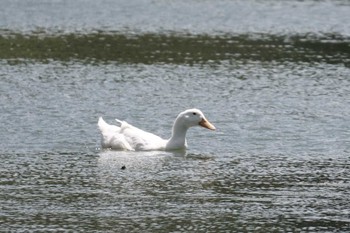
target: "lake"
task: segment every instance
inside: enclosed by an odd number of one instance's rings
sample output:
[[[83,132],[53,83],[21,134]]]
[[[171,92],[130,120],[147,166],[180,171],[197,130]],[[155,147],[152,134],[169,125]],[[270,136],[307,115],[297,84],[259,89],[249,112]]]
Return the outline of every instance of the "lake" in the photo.
[[[51,231],[96,232],[350,232],[350,46],[350,3],[346,1],[178,1],[171,2],[143,0],[131,1],[63,1],[16,1],[2,0],[0,18],[0,160],[0,223],[2,232],[47,232]],[[208,119],[218,130],[212,131],[197,127],[189,130],[187,137],[189,147],[186,152],[135,152],[104,150],[100,148],[100,136],[97,126],[98,117],[102,115],[108,123],[114,123],[117,118],[165,138],[170,137],[172,124],[178,113],[192,107],[201,109]]]

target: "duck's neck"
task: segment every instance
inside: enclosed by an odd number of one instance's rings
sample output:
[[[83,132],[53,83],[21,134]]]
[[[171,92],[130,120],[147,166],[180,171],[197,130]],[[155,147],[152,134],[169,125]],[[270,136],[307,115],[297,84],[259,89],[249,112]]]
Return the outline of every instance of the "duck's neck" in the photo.
[[[188,128],[178,120],[177,119],[174,123],[172,130],[172,135],[167,144],[167,149],[185,149],[187,146],[186,139],[186,135]]]

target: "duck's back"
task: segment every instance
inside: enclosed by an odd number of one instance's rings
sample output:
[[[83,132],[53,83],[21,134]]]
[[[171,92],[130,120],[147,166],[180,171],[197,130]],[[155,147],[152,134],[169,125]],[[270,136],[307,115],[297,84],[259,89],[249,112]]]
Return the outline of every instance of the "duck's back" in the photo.
[[[166,145],[167,141],[151,133],[142,130],[129,124],[126,122],[117,120],[121,125],[120,127],[113,125],[108,124],[100,117],[98,124],[100,130],[102,135],[101,143],[103,148],[109,148],[119,150],[164,150]]]
[[[121,122],[120,132],[124,137],[131,147],[135,150],[143,150],[141,151],[150,150],[164,150],[166,145],[167,141],[154,134],[147,132],[136,127],[131,125],[124,121]]]

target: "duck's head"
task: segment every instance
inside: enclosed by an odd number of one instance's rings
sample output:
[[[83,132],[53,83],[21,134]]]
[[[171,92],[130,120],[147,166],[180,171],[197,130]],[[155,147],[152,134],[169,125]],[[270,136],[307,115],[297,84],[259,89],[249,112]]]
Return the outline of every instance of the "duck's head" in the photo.
[[[199,109],[189,109],[185,111],[180,113],[177,119],[181,120],[182,124],[184,124],[187,128],[195,126],[199,126],[198,125],[211,130],[215,130],[216,129],[214,125],[209,122],[204,115]]]

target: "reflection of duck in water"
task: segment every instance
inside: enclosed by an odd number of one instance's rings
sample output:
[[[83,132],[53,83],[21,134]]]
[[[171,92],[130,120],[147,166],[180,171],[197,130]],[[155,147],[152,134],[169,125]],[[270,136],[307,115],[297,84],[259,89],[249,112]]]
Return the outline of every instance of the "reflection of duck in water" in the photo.
[[[189,128],[195,126],[201,126],[215,131],[215,127],[208,121],[200,110],[196,109],[189,109],[179,114],[175,120],[173,125],[171,138],[168,140],[163,139],[151,133],[146,132],[123,121],[117,120],[121,125],[119,126],[106,124],[102,117],[99,118],[98,125],[102,135],[102,139],[101,143],[103,148],[107,148],[123,150],[135,150],[139,151],[158,150],[173,150],[186,149],[187,145],[186,140],[186,133]]]

